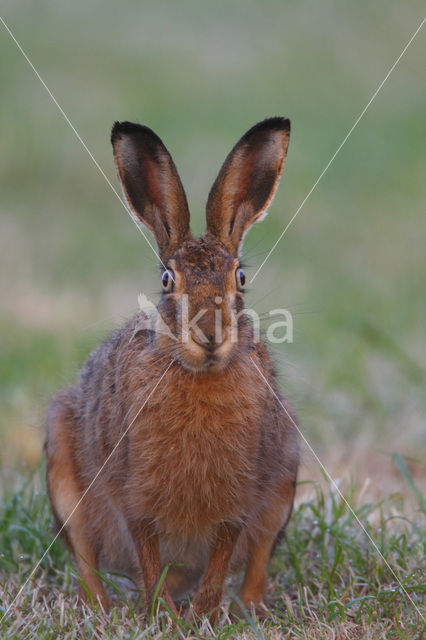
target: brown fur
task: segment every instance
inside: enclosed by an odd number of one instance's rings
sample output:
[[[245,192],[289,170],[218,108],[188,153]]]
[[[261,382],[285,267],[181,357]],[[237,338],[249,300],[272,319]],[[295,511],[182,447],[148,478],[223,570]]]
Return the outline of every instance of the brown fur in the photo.
[[[173,610],[175,601],[201,584],[192,604],[196,615],[217,611],[228,566],[247,565],[240,597],[244,605],[260,612],[265,598],[266,567],[275,541],[291,514],[298,463],[298,446],[291,408],[285,410],[258,375],[257,366],[279,396],[265,344],[253,342],[252,326],[245,315],[238,316],[237,342],[230,340],[233,315],[243,309],[242,293],[235,279],[239,250],[245,231],[262,213],[274,194],[284,162],[289,132],[289,122],[275,117],[252,128],[230,154],[210,194],[207,232],[195,240],[189,230],[185,196],[175,168],[161,141],[147,128],[129,123],[115,124],[112,137],[117,167],[130,208],[155,234],[161,259],[174,275],[173,289],[164,293],[158,309],[164,322],[177,337],[175,341],[168,335],[141,328],[144,314],[138,314],[90,355],[74,388],[59,393],[53,400],[47,418],[46,454],[48,491],[55,517],[76,557],[80,574],[93,595],[109,606],[101,581],[89,567],[119,570],[144,581],[148,611],[164,564],[172,563],[161,594]],[[199,323],[208,343],[201,343],[192,329],[187,343],[182,338],[182,293],[188,294],[189,319],[205,308]],[[215,311],[221,310],[222,337],[219,341],[214,329]],[[70,513],[85,491],[84,499],[69,519]]]

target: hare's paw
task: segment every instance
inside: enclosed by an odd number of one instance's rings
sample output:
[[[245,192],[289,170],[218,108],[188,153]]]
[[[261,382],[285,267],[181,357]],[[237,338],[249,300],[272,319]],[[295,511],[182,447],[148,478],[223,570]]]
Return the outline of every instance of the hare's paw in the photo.
[[[213,626],[217,624],[220,604],[220,597],[218,595],[216,590],[205,590],[204,592],[198,593],[192,602],[192,604],[188,610],[185,617],[187,622],[192,622],[200,619],[204,616],[208,618],[210,622]]]
[[[86,604],[86,605],[95,609],[100,605],[103,610],[107,613],[111,610],[111,604],[109,599],[103,588],[98,589],[89,591],[87,587],[85,589],[80,583],[78,590],[78,595],[81,601]]]
[[[233,601],[228,612],[231,618],[236,620],[241,619],[247,619],[248,615],[260,621],[266,621],[270,619],[270,612],[267,606],[263,600],[255,602],[251,600],[244,601]]]

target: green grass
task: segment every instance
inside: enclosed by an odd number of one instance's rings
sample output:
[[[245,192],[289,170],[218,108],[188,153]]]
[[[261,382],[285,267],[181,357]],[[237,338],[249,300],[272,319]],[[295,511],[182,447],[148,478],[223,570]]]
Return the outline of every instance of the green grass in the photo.
[[[262,313],[277,305],[288,308],[294,316],[295,341],[274,350],[283,390],[298,411],[303,432],[333,477],[359,490],[352,500],[386,558],[420,604],[421,512],[424,478],[426,355],[423,326],[426,315],[426,235],[424,163],[424,116],[425,110],[424,28],[410,47],[250,288],[246,301]],[[243,132],[267,115],[281,114],[292,118],[291,148],[280,188],[267,219],[248,235],[243,256],[250,279],[422,19],[425,8],[419,0],[345,3],[236,0],[116,3],[47,0],[34,5],[5,2],[1,14],[116,188],[108,130],[116,119],[132,119],[153,127],[170,149],[187,190],[195,232],[202,231],[207,193],[227,152]],[[30,471],[39,466],[45,408],[52,393],[71,382],[90,349],[135,310],[139,292],[155,298],[159,286],[154,256],[5,30],[0,25],[0,139],[0,383],[1,581],[6,603],[50,541],[50,517],[43,486]],[[421,638],[417,617],[372,547],[324,483],[308,500],[301,485],[299,504],[290,526],[288,540],[276,554],[271,601],[275,609],[270,637]],[[110,619],[73,608],[74,580],[62,545],[53,546],[22,605],[6,623],[10,637],[105,636],[159,635],[148,628],[136,604],[137,629],[126,607],[116,609]],[[323,481],[316,462],[306,451],[300,477]],[[218,638],[235,636],[236,628],[225,624]],[[245,633],[254,637],[262,633],[247,626]]]
[[[225,604],[220,627],[214,632],[207,621],[191,624],[177,621],[178,628],[173,631],[167,621],[155,615],[151,621],[144,617],[143,592],[126,592],[114,576],[104,576],[108,587],[113,596],[115,607],[108,617],[101,611],[94,612],[81,603],[76,604],[77,578],[62,541],[56,541],[43,558],[52,540],[50,511],[38,472],[20,490],[5,490],[0,519],[0,575],[4,576],[1,589],[2,615],[6,613],[2,624],[3,638],[31,637],[44,638],[88,638],[94,635],[110,638],[218,637],[297,638],[331,638],[333,634],[348,633],[337,637],[403,639],[421,638],[426,628],[420,619],[425,610],[424,552],[426,543],[424,501],[401,458],[398,462],[407,482],[417,497],[416,509],[407,509],[402,495],[395,494],[380,502],[359,504],[354,487],[349,487],[344,502],[332,487],[311,483],[308,496],[297,505],[285,538],[273,556],[269,594],[270,621],[261,623],[248,617],[238,622],[229,620]],[[7,610],[41,556],[42,561],[36,574],[20,595],[17,605]],[[233,599],[238,580],[228,581],[226,603]],[[355,516],[362,522],[370,539],[356,521]]]

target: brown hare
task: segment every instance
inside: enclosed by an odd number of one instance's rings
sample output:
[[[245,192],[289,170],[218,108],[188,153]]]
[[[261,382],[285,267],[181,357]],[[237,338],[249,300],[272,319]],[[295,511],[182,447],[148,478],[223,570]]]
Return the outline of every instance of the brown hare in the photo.
[[[266,570],[276,540],[285,527],[292,510],[298,464],[298,447],[294,413],[279,393],[266,346],[254,338],[252,323],[243,311],[244,275],[238,258],[244,237],[251,225],[264,217],[279,183],[289,142],[290,121],[276,116],[254,126],[241,139],[227,157],[209,195],[207,206],[207,231],[198,239],[190,232],[187,199],[172,158],[157,135],[147,127],[127,122],[115,123],[111,138],[119,177],[130,211],[155,235],[161,266],[162,295],[157,317],[169,331],[146,328],[142,311],[91,353],[75,386],[56,394],[48,411],[46,444],[48,490],[57,525],[74,554],[81,577],[94,598],[108,608],[108,599],[97,570],[118,570],[144,583],[147,609],[149,613],[164,566],[171,564],[159,594],[177,616],[176,602],[193,592],[191,615],[209,614],[216,621],[225,577],[232,567],[246,567],[239,598],[244,606],[260,615],[265,608]]]

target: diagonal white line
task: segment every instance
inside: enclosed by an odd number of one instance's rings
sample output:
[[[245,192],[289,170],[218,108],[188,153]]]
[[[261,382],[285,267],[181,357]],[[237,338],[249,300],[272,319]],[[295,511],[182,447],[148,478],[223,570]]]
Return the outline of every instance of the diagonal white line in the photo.
[[[376,97],[391,74],[413,41],[425,23],[426,18],[424,18],[398,57],[395,61],[382,81],[379,85],[362,111],[334,153],[325,167],[308,193],[291,218],[251,279],[250,284],[252,283],[283,237],[292,223],[311,195],[327,171],[342,148]]]
[[[367,530],[340,490],[337,484],[325,467],[312,447],[286,408],[277,394],[251,356],[249,356],[254,366],[275,398],[276,398],[290,420],[324,472],[335,489],[351,513],[354,518],[361,528],[387,567],[393,575],[399,586],[406,596],[411,602],[423,621],[426,621],[424,617],[414,601],[404,587],[396,574],[381,552],[376,543]]]
[[[142,229],[140,221],[135,217],[117,191],[80,135],[47,85],[10,29],[2,17],[0,15],[0,20],[13,41],[16,45],[31,68],[66,121],[81,144],[113,192],[133,221],[141,234],[166,271],[166,267],[158,255],[156,250]]]
[[[92,480],[65,521],[56,535],[32,570],[29,576],[19,590],[17,594],[0,619],[0,623],[4,620],[8,613],[22,593],[28,583],[35,574],[41,563],[48,553],[53,545],[56,541],[74,513],[81,503],[107,464],[117,448],[120,444],[151,397],[154,392],[157,388],[170,368],[176,360],[172,360],[167,367],[132,420],[115,445],[111,452],[105,460]]]

